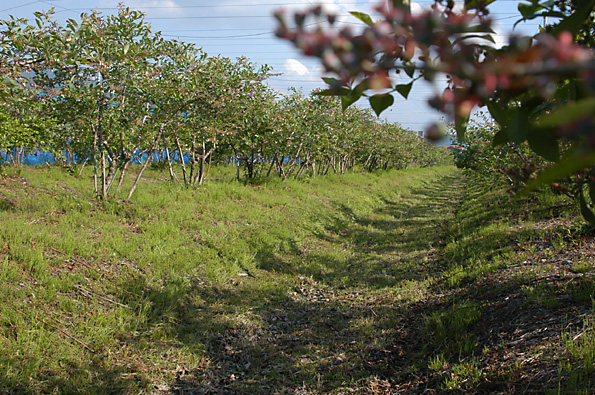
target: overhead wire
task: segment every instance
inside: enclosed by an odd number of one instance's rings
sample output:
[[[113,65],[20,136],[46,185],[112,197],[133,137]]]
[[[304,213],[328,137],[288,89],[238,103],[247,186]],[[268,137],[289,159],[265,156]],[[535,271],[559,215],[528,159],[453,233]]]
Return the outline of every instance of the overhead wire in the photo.
[[[225,4],[225,7],[253,7],[274,6],[278,7],[287,6],[317,6],[318,4],[313,3],[309,0],[304,0],[307,2],[291,2],[287,3],[275,2],[251,4],[242,3],[232,4]],[[141,9],[169,9],[174,8],[178,9],[211,8],[221,8],[222,4],[214,5],[208,5],[202,4],[200,5],[176,5],[172,7],[171,5],[167,6],[153,6],[149,5],[135,7],[133,6],[130,8]],[[360,3],[356,1],[343,1],[339,3],[325,4],[319,4],[323,6],[327,5],[356,6]],[[107,11],[118,10],[120,7],[96,7],[96,9],[100,11],[105,10]],[[435,0],[417,0],[416,3],[427,4],[433,4]],[[498,0],[499,3],[506,2],[511,2],[518,3],[520,0]],[[71,11],[86,11],[86,8],[72,8]]]
[[[1,10],[0,9],[0,13],[24,7],[38,3],[42,1],[43,0],[38,0],[24,4],[15,6]]]
[[[273,60],[268,64],[275,68],[283,69],[285,64],[277,61],[282,59],[295,58],[306,64],[319,62],[315,59],[304,58],[295,48],[292,53],[284,55],[278,51],[262,51],[262,47],[273,48],[289,44],[288,42],[271,43],[267,42],[274,33],[272,29],[268,29],[248,27],[244,29],[233,27],[228,28],[202,29],[189,28],[185,29],[164,29],[161,34],[165,37],[172,37],[194,41],[199,40],[196,44],[205,48],[213,47],[223,49],[223,56],[228,56],[235,46],[239,47],[238,51],[243,55],[257,54],[264,55],[264,61],[258,60],[258,63],[267,64],[267,59]],[[275,1],[271,1],[258,4],[242,4],[210,5],[202,4],[198,5],[178,6],[176,10],[185,13],[185,15],[167,15],[150,16],[150,12],[172,8],[167,6],[156,6],[130,7],[148,12],[144,20],[155,21],[158,25],[162,21],[198,22],[212,21],[220,25],[226,19],[237,26],[235,21],[239,19],[247,21],[251,19],[257,23],[261,24],[261,20],[268,18],[273,22],[273,15],[263,15],[257,12],[252,15],[240,15],[235,13],[231,15],[187,15],[194,10],[205,10],[229,9],[233,7],[241,8],[297,6],[306,6],[313,5],[309,0],[305,0],[308,4],[301,2],[286,3]],[[279,76],[271,77],[267,82],[272,85],[294,83],[298,85],[323,87],[327,85],[319,78],[291,78],[287,72]],[[59,4],[55,4],[58,0],[38,0],[0,10],[1,13],[41,3],[60,9],[55,13],[89,11],[85,8],[69,8]],[[500,27],[513,26],[505,21],[512,19],[519,19],[520,15],[510,12],[492,12],[493,20],[499,23]],[[402,117],[409,114],[427,114],[428,111],[396,111],[390,111],[390,117]],[[359,21],[347,21],[343,18],[354,18],[349,14],[340,13],[338,23],[344,24],[366,26]],[[415,95],[423,97],[435,92],[422,86],[415,89]],[[113,11],[119,9],[115,7],[97,7],[97,11]],[[408,125],[426,125],[430,122],[413,122],[401,122]],[[411,98],[407,101],[417,103],[426,102],[426,99]],[[350,6],[359,4],[358,2],[340,2],[340,6]],[[433,0],[416,1],[423,5],[433,3]],[[519,3],[517,0],[499,0],[499,2]],[[219,34],[225,32],[243,32],[247,34]],[[216,35],[202,34],[176,34],[174,33],[211,33]],[[322,19],[317,23],[326,23]],[[235,40],[228,44],[226,40]]]

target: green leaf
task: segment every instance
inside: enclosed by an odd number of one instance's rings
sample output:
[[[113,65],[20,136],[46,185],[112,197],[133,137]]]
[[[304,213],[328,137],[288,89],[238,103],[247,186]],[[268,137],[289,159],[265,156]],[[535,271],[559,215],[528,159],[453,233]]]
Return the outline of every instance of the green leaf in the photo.
[[[510,113],[510,119],[506,127],[507,133],[509,138],[511,142],[517,143],[521,143],[526,141],[528,133],[528,125],[529,127],[528,114],[521,108],[514,108]]]
[[[539,131],[534,129],[530,129],[527,137],[530,148],[536,153],[546,159],[550,161],[558,161],[560,157],[558,141],[553,134],[546,131]]]
[[[477,39],[477,38],[489,41],[495,44],[496,43],[494,38],[493,38],[491,34],[487,34],[483,35],[479,34],[474,34],[470,35],[465,35],[458,38],[453,41],[453,46],[459,43],[469,39]]]
[[[411,62],[407,62],[403,65],[405,73],[411,78],[413,78],[414,75],[416,70],[416,66],[415,63]]]
[[[67,27],[68,27],[72,30],[70,31],[75,31],[78,26],[79,26],[75,19],[68,19],[67,22]]]
[[[325,89],[312,92],[312,95],[317,96],[338,96],[347,95],[349,92],[349,90],[345,88],[340,88],[342,89],[338,92],[333,89]]]
[[[369,80],[365,79],[351,89],[346,89],[344,93],[341,94],[341,101],[343,110],[344,110],[357,101],[361,97],[363,93],[368,87],[368,81]]]
[[[345,95],[341,96],[341,99],[342,109],[345,110],[359,99],[362,96],[357,96],[349,94],[347,95]]]
[[[495,1],[496,0],[465,0],[465,8],[468,10],[476,9],[480,9],[484,8],[488,5]]]
[[[371,96],[369,99],[370,105],[378,117],[380,114],[394,103],[394,98],[391,94],[381,95]]]
[[[128,43],[126,45],[125,43],[123,50],[125,56],[128,52],[130,48],[130,44]]]
[[[360,20],[361,21],[370,26],[374,24],[373,20],[371,18],[368,14],[362,12],[354,11],[350,11],[349,13]]]
[[[554,26],[551,32],[554,36],[557,36],[564,31],[568,31],[572,33],[573,36],[576,36],[580,30],[582,26],[588,19],[593,11],[593,7],[595,6],[595,0],[588,0],[579,3],[579,6],[572,15],[561,20],[560,23]]]
[[[480,25],[473,25],[462,29],[461,33],[484,33],[495,34],[496,32],[492,29],[491,28]]]
[[[544,9],[549,9],[545,12],[550,12],[551,7],[555,5],[555,1],[551,0],[541,3],[536,0],[532,0],[531,4],[523,3],[519,3],[517,8],[523,17],[524,20],[529,19],[533,19],[537,17],[538,12]],[[561,17],[565,16],[563,13]]]
[[[407,84],[396,85],[395,88],[395,90],[401,94],[406,100],[411,90],[413,85],[413,81],[411,82]]]
[[[538,120],[537,125],[539,127],[554,127],[563,125],[591,116],[595,113],[595,97],[592,97],[574,102],[570,102],[559,107],[550,113],[543,116]]]
[[[505,129],[500,129],[494,136],[492,141],[492,145],[495,147],[501,145],[503,145],[509,142],[509,140],[507,132]]]
[[[342,84],[341,80],[335,78],[329,77],[322,77],[322,80],[329,85],[342,85]]]
[[[581,189],[579,195],[579,201],[580,205],[581,213],[585,219],[586,220],[592,225],[595,225],[595,215],[586,202],[582,188]]]
[[[12,88],[16,88],[20,86],[20,85],[17,80],[9,76],[6,76],[5,79],[5,83],[7,87]]]
[[[566,17],[567,15],[561,12],[557,11],[543,11],[545,12],[541,12],[529,15],[527,17],[517,21],[514,26],[528,19],[536,19],[543,18],[547,17],[562,18]]]
[[[487,104],[488,109],[491,115],[497,123],[501,126],[506,125],[508,122],[509,116],[506,109],[501,107],[497,102],[489,101]]]
[[[517,8],[518,10],[525,19],[529,17],[530,15],[535,14],[535,13],[543,8],[538,2],[534,2],[530,4],[524,3],[519,3]]]
[[[571,174],[586,167],[594,166],[595,162],[595,153],[576,155],[573,150],[569,150],[570,154],[566,154],[560,159],[559,163],[545,170],[535,179],[529,182],[520,194],[525,195],[545,184],[548,184]]]
[[[522,23],[530,19],[538,19],[550,17],[553,18],[558,18],[562,19],[567,17],[567,15],[562,12],[558,11],[545,11],[541,12],[536,12],[531,14],[525,15],[520,19],[514,23],[513,28],[514,29],[520,23]],[[540,31],[544,31],[542,26]]]
[[[409,10],[410,8],[410,1],[406,0],[392,0],[393,6],[394,7],[400,9],[405,9]]]
[[[556,98],[562,101],[572,101],[576,100],[577,88],[577,80],[571,80],[558,88],[556,92]]]
[[[369,88],[369,83],[368,79],[364,79],[355,86],[351,91],[351,95],[357,96],[356,100],[360,98],[363,93],[363,92]]]

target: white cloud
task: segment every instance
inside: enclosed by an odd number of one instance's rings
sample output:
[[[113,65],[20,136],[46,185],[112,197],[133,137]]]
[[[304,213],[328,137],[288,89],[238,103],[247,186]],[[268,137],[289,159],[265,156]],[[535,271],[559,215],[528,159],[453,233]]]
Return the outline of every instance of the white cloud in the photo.
[[[276,8],[285,10],[287,16],[291,16],[296,12],[301,12],[320,5],[322,8],[322,14],[318,21],[316,21],[312,18],[307,20],[307,23],[311,23],[323,21],[326,19],[325,14],[338,16],[334,26],[339,29],[346,27],[354,28],[354,23],[360,24],[361,22],[356,20],[356,18],[348,14],[353,11],[363,12],[372,15],[374,20],[376,14],[373,7],[377,5],[377,1],[371,0],[358,1],[354,4],[345,5],[343,0],[310,0],[295,4],[285,4]]]
[[[417,15],[421,14],[424,9],[423,8],[419,3],[413,2],[410,4],[410,8],[412,15]]]
[[[493,45],[497,48],[501,48],[506,45],[508,44],[509,38],[511,32],[509,31],[505,31],[505,29],[496,22],[492,27],[495,33],[491,36],[494,38],[495,42]]]
[[[124,2],[124,5],[133,9],[137,9],[149,13],[159,15],[159,14],[163,15],[174,16],[182,14],[182,8],[173,0],[131,0]],[[122,0],[101,0],[99,3],[101,7],[116,7]]]
[[[303,11],[311,8],[315,5],[319,5],[322,6],[323,13],[327,13],[336,14],[343,11],[336,0],[323,0],[322,1],[310,2],[312,3],[307,2],[302,4],[288,4],[280,6],[280,8],[286,9],[290,15],[294,12],[299,11]]]
[[[432,4],[427,4],[424,6],[416,2],[411,2],[410,7],[412,15],[420,15],[423,11],[427,11],[431,9],[435,6],[440,11],[447,9],[444,5],[440,4],[436,5]],[[453,9],[454,13],[462,13],[464,10],[464,3],[456,3]]]
[[[283,65],[283,69],[285,73],[303,76],[311,74],[311,71],[302,63],[296,59],[289,58],[285,60]]]

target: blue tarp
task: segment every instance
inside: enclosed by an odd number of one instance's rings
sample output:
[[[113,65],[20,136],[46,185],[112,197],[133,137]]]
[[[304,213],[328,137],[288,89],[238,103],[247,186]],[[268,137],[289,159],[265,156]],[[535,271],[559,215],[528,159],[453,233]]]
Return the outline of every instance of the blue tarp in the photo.
[[[38,150],[23,155],[23,164],[33,166],[37,165],[54,164],[55,160],[54,156],[50,153]],[[12,163],[11,159],[7,152],[4,151],[0,151],[0,164],[6,163],[8,164]],[[135,156],[131,163],[138,164],[146,161],[148,154],[143,152],[140,157]],[[152,154],[152,161],[159,161],[160,159],[165,157],[165,152],[164,151],[157,153]],[[176,162],[180,156],[175,152],[170,151],[170,158]],[[184,156],[185,163],[189,163],[189,157],[187,153]],[[20,158],[20,154],[16,155]],[[75,162],[78,162],[75,157]]]
[[[56,161],[53,155],[47,152],[39,151],[37,150],[33,152],[23,155],[23,164],[33,166],[37,165],[52,164]],[[0,151],[0,163],[11,163],[11,160],[8,154],[4,151]],[[20,157],[20,153],[16,155]]]

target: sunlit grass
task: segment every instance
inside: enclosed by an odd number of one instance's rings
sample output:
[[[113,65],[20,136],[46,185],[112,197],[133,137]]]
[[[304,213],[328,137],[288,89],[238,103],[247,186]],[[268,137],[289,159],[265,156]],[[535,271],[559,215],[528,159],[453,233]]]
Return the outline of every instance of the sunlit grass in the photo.
[[[305,180],[267,181],[245,185],[235,182],[227,168],[213,170],[211,181],[197,190],[172,184],[160,173],[149,171],[130,203],[116,199],[104,202],[93,200],[90,168],[77,175],[46,167],[40,169],[7,168],[3,184],[0,219],[6,231],[0,234],[0,294],[7,302],[1,308],[0,331],[5,358],[0,361],[1,387],[13,391],[72,393],[144,392],[155,384],[175,381],[181,365],[187,372],[208,367],[221,351],[214,346],[223,335],[240,351],[258,344],[262,352],[275,354],[265,342],[272,324],[282,327],[286,319],[302,323],[303,294],[293,292],[302,283],[338,288],[357,296],[356,304],[364,302],[366,292],[380,299],[383,289],[403,302],[418,300],[427,293],[428,282],[424,275],[406,276],[420,252],[431,248],[431,240],[442,233],[432,227],[447,217],[452,209],[427,202],[433,211],[431,216],[419,207],[416,193],[444,177],[458,177],[458,172],[451,167],[320,177]],[[338,318],[333,323],[380,347],[383,342],[377,339],[378,317],[370,313],[348,322],[346,317],[331,309]],[[309,338],[327,330],[327,318],[321,315],[321,321],[307,319],[300,330]],[[302,352],[339,355],[321,340]],[[328,374],[339,381],[360,380],[362,375],[340,370]],[[312,374],[319,364],[334,360],[328,356],[303,365],[302,375]],[[322,308],[331,299],[315,293],[311,296]],[[275,358],[266,354],[286,370],[289,362],[282,354]],[[259,364],[255,361],[243,363],[243,370],[253,371]],[[283,380],[273,372],[266,380]],[[410,228],[410,221],[416,221],[420,228]]]
[[[569,377],[564,393],[588,393],[588,388],[592,388],[594,384],[595,364],[595,326],[592,319],[586,317],[583,322],[583,326],[581,329],[562,331],[562,341],[569,358],[567,361],[562,361],[562,368],[568,373]]]
[[[31,169],[6,168],[9,176],[1,179],[0,216],[5,231],[0,234],[0,296],[6,301],[0,308],[0,391],[43,393],[121,393],[182,392],[186,388],[243,393],[338,393],[358,388],[362,394],[390,387],[390,377],[407,382],[436,373],[433,390],[469,392],[491,377],[482,368],[482,358],[499,347],[480,343],[482,321],[490,318],[492,297],[511,289],[524,298],[520,308],[558,309],[571,303],[589,304],[594,296],[590,278],[594,266],[587,259],[567,264],[578,277],[561,285],[543,281],[556,267],[548,259],[564,252],[569,234],[563,229],[543,229],[535,225],[552,213],[543,207],[559,201],[546,195],[513,201],[498,188],[479,184],[452,167],[329,176],[283,182],[265,179],[246,185],[235,181],[233,170],[215,167],[207,184],[195,189],[172,184],[164,174],[150,170],[130,203],[118,199],[102,202],[93,199],[90,169],[72,176],[53,168]],[[571,342],[561,343],[569,352],[560,369],[573,369],[588,357],[574,356]],[[482,280],[510,271],[497,289],[484,286]],[[510,365],[505,372],[518,372],[522,366]],[[575,388],[589,388],[582,378]]]

